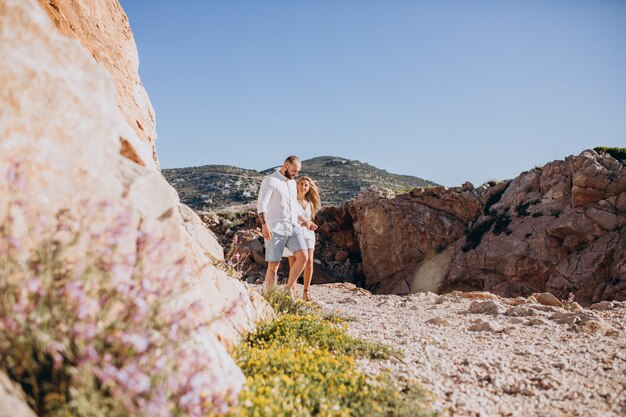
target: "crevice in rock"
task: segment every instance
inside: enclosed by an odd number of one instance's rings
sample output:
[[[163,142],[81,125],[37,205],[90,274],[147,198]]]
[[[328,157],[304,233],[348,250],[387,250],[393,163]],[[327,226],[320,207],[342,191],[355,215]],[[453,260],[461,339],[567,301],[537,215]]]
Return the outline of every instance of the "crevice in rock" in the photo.
[[[135,150],[128,140],[120,136],[119,138],[121,146],[120,154],[126,158],[142,166],[146,165],[136,152]]]

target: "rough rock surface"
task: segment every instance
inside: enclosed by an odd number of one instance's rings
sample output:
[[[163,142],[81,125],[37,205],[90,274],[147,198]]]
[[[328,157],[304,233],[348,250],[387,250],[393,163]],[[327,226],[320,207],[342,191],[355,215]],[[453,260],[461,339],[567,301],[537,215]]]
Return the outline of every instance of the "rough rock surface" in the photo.
[[[363,261],[363,272],[366,278],[366,288],[376,288],[377,292],[386,293],[410,293],[414,274],[417,272],[416,266],[426,259],[433,256],[461,237],[466,223],[480,214],[482,207],[481,197],[476,189],[448,189],[444,187],[437,187],[426,189],[416,189],[409,193],[396,196],[392,193],[379,192],[375,191],[361,194],[346,204],[353,221],[354,229]]]
[[[58,33],[49,18],[35,0],[0,0],[0,122],[0,210],[6,209],[10,193],[6,191],[14,177],[16,165],[29,187],[23,191],[29,203],[40,207],[52,215],[62,209],[73,210],[86,199],[96,202],[105,201],[128,212],[136,229],[161,237],[171,245],[170,259],[160,260],[168,263],[183,258],[197,279],[197,286],[178,302],[185,303],[199,298],[204,304],[203,316],[209,321],[222,316],[213,323],[214,340],[199,341],[216,350],[215,354],[224,358],[222,369],[211,370],[224,385],[236,391],[243,381],[241,373],[217,339],[230,344],[243,332],[253,329],[257,320],[273,314],[265,300],[250,295],[244,284],[228,276],[213,264],[223,258],[223,250],[195,213],[179,203],[177,194],[154,167],[123,155],[124,139],[132,144],[141,142],[122,114],[115,95],[116,87],[107,68],[98,63],[81,44]],[[100,16],[100,6],[116,10],[117,2],[95,2],[94,14]],[[88,27],[98,22],[87,23],[90,13],[85,10],[81,25]],[[230,315],[221,314],[230,309]]]
[[[467,238],[456,243],[454,256],[439,291],[445,292],[454,289],[490,291],[505,296],[526,296],[534,292],[548,291],[560,299],[566,299],[571,292],[578,301],[588,304],[602,300],[626,300],[626,170],[623,163],[606,154],[600,155],[590,150],[524,173],[508,183],[499,200],[495,200],[469,227],[475,234],[472,239]],[[480,234],[480,226],[490,224],[494,226],[483,227],[484,233]]]
[[[13,383],[4,372],[0,371],[0,417],[35,417],[36,415],[27,404],[22,390]]]
[[[417,293],[409,295],[373,295],[350,284],[314,285],[310,291],[314,301],[327,311],[337,311],[356,320],[348,322],[348,332],[355,336],[392,345],[405,353],[403,358],[384,361],[360,361],[361,368],[371,374],[388,368],[401,386],[404,380],[418,379],[434,396],[434,407],[444,415],[457,416],[541,416],[616,417],[626,415],[626,302],[613,302],[607,310],[576,310],[538,304],[534,298],[501,298],[486,292],[456,292],[444,295]]]
[[[435,187],[398,195],[385,191],[367,190],[342,207],[323,209],[319,215],[320,243],[317,254],[339,280],[353,282],[377,293],[403,294],[420,291],[448,292],[454,290],[485,290],[505,296],[527,296],[536,292],[550,292],[559,299],[567,299],[570,293],[580,302],[587,305],[603,300],[626,300],[626,170],[624,164],[607,154],[586,151],[521,174],[513,180],[475,188],[468,183],[456,188]]]
[[[115,99],[126,122],[137,135],[120,137],[122,154],[130,159],[148,166],[158,165],[158,161],[155,146],[156,135],[154,110],[138,74],[139,60],[134,38],[126,15],[119,3],[115,0],[37,0],[48,14],[59,32],[64,35],[78,40],[89,52],[94,59],[105,67],[111,75],[116,85]]]

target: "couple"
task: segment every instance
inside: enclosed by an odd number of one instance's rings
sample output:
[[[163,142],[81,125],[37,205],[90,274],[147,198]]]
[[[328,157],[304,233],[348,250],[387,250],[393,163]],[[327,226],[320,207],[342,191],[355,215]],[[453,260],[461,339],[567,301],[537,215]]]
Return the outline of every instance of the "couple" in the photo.
[[[301,177],[297,183],[294,179],[298,174],[301,168],[300,159],[296,156],[289,156],[284,162],[281,168],[264,178],[260,187],[257,204],[258,215],[262,225],[262,232],[266,245],[265,259],[268,263],[265,281],[267,287],[271,288],[275,285],[279,264],[286,249],[292,254],[289,259],[290,269],[289,276],[286,288],[295,300],[295,283],[304,270],[304,287],[303,300],[311,301],[309,293],[313,269],[313,257],[315,242],[315,231],[317,226],[312,220],[320,207],[319,192],[315,183],[308,177]]]

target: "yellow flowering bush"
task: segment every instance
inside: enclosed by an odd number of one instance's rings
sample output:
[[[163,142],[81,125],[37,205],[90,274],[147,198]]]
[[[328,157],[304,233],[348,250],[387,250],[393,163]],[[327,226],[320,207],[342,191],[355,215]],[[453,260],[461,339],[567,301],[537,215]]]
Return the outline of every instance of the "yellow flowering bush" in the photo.
[[[391,356],[401,356],[401,352],[395,352],[389,346],[378,343],[372,343],[354,338],[346,333],[345,327],[337,324],[337,319],[327,319],[311,314],[300,315],[287,314],[272,322],[259,325],[256,333],[248,336],[248,342],[251,346],[266,347],[273,344],[297,349],[303,344],[316,347],[337,354],[356,355],[360,357],[367,357],[373,359],[385,359]]]
[[[235,353],[236,360],[247,378],[247,382],[239,397],[238,405],[231,410],[227,417],[241,417],[245,416],[264,417],[312,416],[329,417],[425,416],[432,415],[428,408],[427,394],[415,383],[411,384],[402,391],[398,390],[389,375],[383,374],[371,379],[356,368],[355,357],[385,358],[398,354],[385,345],[362,341],[348,335],[345,327],[337,317],[323,317],[310,307],[301,314],[282,314],[272,322],[262,324],[239,345]],[[294,307],[287,306],[288,301],[280,298],[284,311],[295,311]]]

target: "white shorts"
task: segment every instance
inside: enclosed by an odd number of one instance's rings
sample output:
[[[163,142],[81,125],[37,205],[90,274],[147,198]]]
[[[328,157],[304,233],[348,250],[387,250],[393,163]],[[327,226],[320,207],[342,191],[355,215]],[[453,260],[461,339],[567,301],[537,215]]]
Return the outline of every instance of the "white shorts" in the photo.
[[[313,233],[312,235],[304,236],[304,240],[306,247],[306,249],[314,250],[315,248],[315,236]],[[288,257],[293,256],[293,252],[291,251],[286,247],[285,248],[282,255],[284,257]]]
[[[281,235],[276,233],[272,233],[272,238],[269,240],[265,239],[265,260],[268,262],[279,262],[281,259],[281,255],[286,249],[294,252],[307,249],[305,240],[300,229],[295,229],[293,233],[289,236]]]

